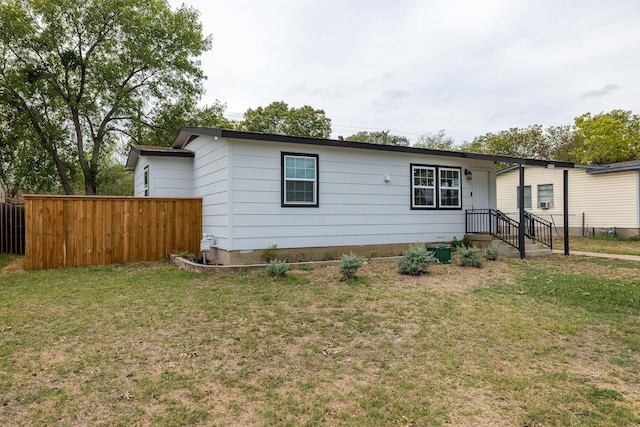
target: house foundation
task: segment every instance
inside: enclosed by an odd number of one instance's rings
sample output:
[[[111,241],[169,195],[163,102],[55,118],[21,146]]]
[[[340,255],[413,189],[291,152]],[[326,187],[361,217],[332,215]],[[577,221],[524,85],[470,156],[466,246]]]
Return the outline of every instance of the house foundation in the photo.
[[[285,260],[289,262],[304,262],[334,260],[340,259],[343,254],[348,254],[352,253],[365,258],[372,258],[400,256],[404,250],[408,248],[411,244],[381,244],[379,245],[364,245],[342,246],[299,248],[274,248],[275,257],[280,260]],[[247,251],[229,251],[218,248],[212,248],[207,257],[211,263],[222,265],[244,265],[265,263],[267,249],[262,249]],[[413,242],[428,245],[444,242]]]

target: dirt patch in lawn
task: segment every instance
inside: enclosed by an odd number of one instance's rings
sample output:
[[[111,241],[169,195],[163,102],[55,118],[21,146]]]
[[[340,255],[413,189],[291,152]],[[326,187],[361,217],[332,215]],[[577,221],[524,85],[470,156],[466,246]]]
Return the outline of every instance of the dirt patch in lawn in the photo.
[[[24,272],[24,256],[17,257],[19,256],[12,256],[8,258],[8,263],[0,269],[0,275],[13,273]]]

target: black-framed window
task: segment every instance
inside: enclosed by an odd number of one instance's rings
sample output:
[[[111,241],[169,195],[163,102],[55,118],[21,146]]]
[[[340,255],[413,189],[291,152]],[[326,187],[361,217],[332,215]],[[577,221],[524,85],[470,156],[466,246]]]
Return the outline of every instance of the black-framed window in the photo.
[[[461,208],[461,168],[441,167],[439,169],[439,207],[442,208],[455,208],[453,209]]]
[[[281,203],[283,207],[319,207],[319,201],[318,192],[319,186],[319,180],[318,155],[314,154],[292,153],[282,152],[281,157]]]
[[[149,196],[149,167],[147,164],[144,168],[143,174],[144,190],[144,196]]]
[[[461,168],[455,167],[448,167],[429,165],[411,164],[411,209],[462,209],[461,179]]]
[[[432,166],[418,165],[411,165],[412,189],[412,208],[424,209],[436,207],[436,168]]]

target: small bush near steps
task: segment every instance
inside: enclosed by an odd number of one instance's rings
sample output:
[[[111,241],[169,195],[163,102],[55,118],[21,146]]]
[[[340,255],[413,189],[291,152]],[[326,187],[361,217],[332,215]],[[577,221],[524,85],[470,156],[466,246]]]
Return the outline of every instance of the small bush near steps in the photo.
[[[438,262],[438,260],[433,252],[429,251],[425,245],[417,244],[410,246],[408,249],[402,252],[402,257],[398,262],[399,272],[402,274],[416,276],[420,275],[426,272],[429,266]]]
[[[463,247],[465,246],[458,248],[458,252],[460,257],[460,265],[467,267],[474,267],[478,268],[482,267],[483,262],[479,247]]]
[[[343,254],[340,260],[339,268],[342,275],[342,280],[351,280],[356,278],[357,271],[363,264],[363,258],[350,253],[351,254]]]
[[[291,266],[285,261],[278,260],[273,258],[266,266],[266,271],[269,276],[274,277],[285,277]]]
[[[485,258],[488,260],[495,261],[498,257],[498,249],[494,247],[487,247],[485,251]]]

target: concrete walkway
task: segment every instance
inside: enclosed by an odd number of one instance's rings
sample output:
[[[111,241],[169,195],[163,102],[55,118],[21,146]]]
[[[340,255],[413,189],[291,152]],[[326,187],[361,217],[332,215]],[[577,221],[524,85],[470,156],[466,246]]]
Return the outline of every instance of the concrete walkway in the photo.
[[[617,254],[601,253],[589,252],[569,250],[570,255],[575,255],[595,257],[614,259],[619,259],[632,261],[636,261],[640,262],[640,256],[632,255]],[[555,254],[564,254],[564,249],[560,250],[554,249],[553,252]]]

